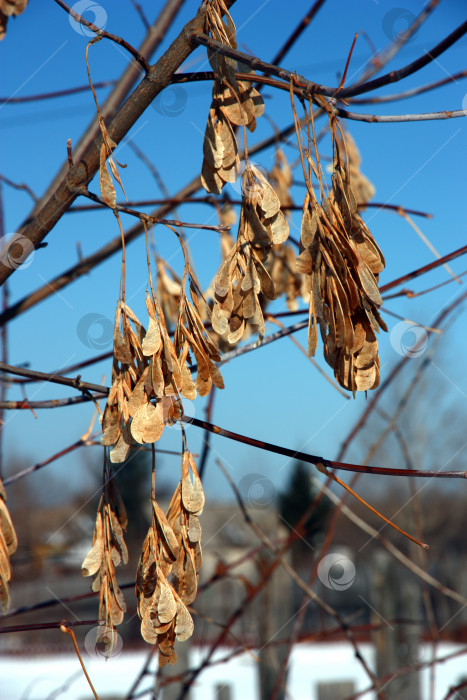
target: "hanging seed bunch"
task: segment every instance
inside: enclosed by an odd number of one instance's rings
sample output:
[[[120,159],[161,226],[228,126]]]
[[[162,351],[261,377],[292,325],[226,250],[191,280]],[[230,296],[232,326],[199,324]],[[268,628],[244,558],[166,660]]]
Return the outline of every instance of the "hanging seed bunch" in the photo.
[[[6,613],[10,606],[9,583],[12,576],[12,571],[10,562],[10,558],[17,548],[17,538],[10,514],[6,504],[6,493],[2,482],[0,478],[0,604],[2,612]]]
[[[159,301],[166,320],[170,324],[174,326],[178,320],[178,312],[182,288],[180,278],[162,257],[156,256],[157,274],[157,285],[156,290]]]
[[[299,308],[298,299],[301,298],[308,303],[309,299],[309,294],[306,290],[305,280],[303,275],[297,272],[295,250],[289,245],[285,244],[283,245],[274,245],[266,265],[274,286],[277,296],[284,294],[287,306],[290,311],[294,311]]]
[[[235,133],[235,128],[240,125],[247,128],[252,132],[256,127],[256,119],[264,113],[264,103],[261,96],[251,82],[236,80],[235,71],[254,74],[250,67],[208,49],[208,58],[216,77],[213,86],[213,96],[204,137],[201,181],[207,192],[220,194],[226,182],[234,183],[240,170],[240,161]],[[212,0],[207,7],[206,18],[206,32],[218,41],[237,49],[235,26],[223,0]]]
[[[207,396],[213,384],[220,389],[224,388],[223,378],[215,363],[220,361],[221,357],[217,346],[205,328],[202,319],[203,313],[200,300],[201,292],[192,275],[189,283],[191,302],[184,293],[180,305],[179,319],[174,336],[174,342],[178,351],[181,365],[186,373],[186,381],[192,380],[191,395],[183,394],[188,398],[195,398],[197,392],[201,396]],[[197,378],[194,386],[187,362],[192,365],[190,352],[194,357],[197,364]],[[204,304],[205,309],[208,305]]]
[[[308,172],[304,169],[308,190],[304,203],[301,230],[301,252],[297,260],[297,271],[306,275],[307,287],[310,293],[309,342],[309,353],[314,356],[317,346],[317,326],[319,325],[324,346],[325,360],[333,367],[335,376],[340,385],[353,392],[375,389],[380,382],[377,334],[380,329],[387,330],[378,310],[382,303],[378,287],[378,274],[384,267],[384,257],[358,213],[355,197],[351,187],[348,160],[343,158],[338,142],[338,132],[345,146],[345,140],[335,117],[330,115],[330,128],[334,154],[331,192],[326,198],[315,140],[309,134]],[[312,171],[317,176],[321,192],[321,203],[316,199],[311,182]],[[316,164],[311,160],[311,140],[315,148]]]
[[[215,364],[220,358],[219,350],[204,328],[201,315],[200,293],[186,260],[185,271],[182,283],[175,288],[176,282],[165,276],[164,284],[172,280],[172,291],[177,292],[179,297],[177,320],[173,343],[169,335],[164,313],[153,289],[146,296],[146,305],[149,317],[147,332],[138,319],[125,303],[120,301],[117,307],[114,335],[114,354],[112,383],[102,421],[103,430],[102,445],[116,445],[110,453],[111,462],[124,461],[133,442],[141,444],[156,442],[161,436],[165,425],[180,419],[183,412],[181,396],[193,401],[198,393],[202,396],[208,394],[213,383],[217,388],[224,388],[223,379]],[[194,383],[189,367],[193,355],[197,364],[197,377]],[[187,298],[184,290],[187,275],[190,279],[191,303]]]
[[[138,613],[141,619],[141,634],[147,643],[158,644],[160,666],[177,663],[177,656],[174,647],[175,640],[184,641],[192,635],[194,626],[187,607],[196,598],[199,570],[202,562],[201,543],[201,529],[198,518],[204,506],[204,495],[194,459],[184,443],[180,481],[173,496],[166,515],[154,499],[152,523],[144,542],[137,572],[136,593],[138,604]]]
[[[226,201],[216,207],[219,219],[219,224],[222,226],[226,226],[233,227],[237,222],[237,217],[235,209],[229,200]],[[230,237],[228,231],[223,230],[221,233],[221,240],[222,242],[226,237]]]
[[[282,209],[288,217],[290,214],[290,209],[286,209],[294,204],[290,191],[293,181],[292,170],[282,150],[277,147],[275,157],[275,162],[273,167],[268,174],[269,181],[277,194],[279,198]]]
[[[115,629],[123,620],[126,607],[123,595],[117,583],[115,570],[121,563],[126,564],[128,560],[128,553],[123,534],[127,527],[128,522],[125,507],[106,461],[104,468],[104,484],[103,493],[98,508],[92,547],[82,563],[82,572],[84,576],[93,576],[92,591],[99,593],[99,619],[104,620],[105,625],[98,629],[97,642],[103,644],[107,656],[111,654],[117,642],[117,633]]]
[[[0,42],[5,36],[7,23],[10,16],[19,16],[25,9],[29,0],[0,0]]]
[[[340,151],[345,154],[347,162],[347,167],[349,172],[351,187],[360,210],[363,208],[362,205],[370,201],[373,197],[375,193],[375,187],[367,177],[360,171],[361,159],[361,155],[351,134],[346,130],[342,130],[342,136],[338,129],[337,139]],[[345,144],[343,139],[345,137]]]
[[[260,341],[264,336],[265,329],[263,315],[258,297],[260,292],[270,299],[274,299],[276,295],[273,282],[264,264],[271,250],[271,245],[283,243],[287,239],[289,231],[287,222],[280,208],[279,198],[267,180],[256,167],[248,163],[243,176],[242,189],[242,203],[237,241],[222,264],[217,274],[214,285],[214,295],[215,301],[212,313],[212,325],[214,330],[233,345],[241,339],[248,323],[257,327]]]
[[[145,329],[134,313],[123,301],[119,300],[116,311],[113,344],[112,385],[110,389],[102,419],[102,426],[103,434],[100,443],[105,446],[114,446],[110,453],[111,462],[124,462],[133,442],[130,426],[130,418],[136,411],[135,400],[131,401],[133,394],[141,378],[148,368],[148,358],[144,355],[142,346],[146,333]],[[148,435],[151,428],[148,424]]]

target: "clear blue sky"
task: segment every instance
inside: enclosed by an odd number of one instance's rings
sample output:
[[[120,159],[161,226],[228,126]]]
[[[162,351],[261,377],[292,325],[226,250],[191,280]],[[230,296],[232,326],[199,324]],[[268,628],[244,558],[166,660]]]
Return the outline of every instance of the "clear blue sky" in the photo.
[[[365,396],[347,402],[330,387],[287,338],[235,361],[223,369],[227,389],[216,394],[214,419],[219,425],[273,442],[334,458],[346,433],[364,408]],[[432,212],[435,218],[415,220],[442,256],[465,244],[465,152],[467,125],[465,118],[421,123],[383,124],[347,123],[363,156],[362,170],[376,186],[375,200]],[[110,342],[94,349],[80,339],[77,324],[90,313],[112,320],[119,289],[120,258],[119,254],[9,324],[10,362],[46,371],[83,360],[110,348]],[[85,59],[87,37],[72,27],[66,14],[52,1],[31,3],[22,16],[9,23],[6,39],[0,44],[0,97],[23,96],[81,85],[87,82]],[[337,85],[355,32],[360,32],[349,70],[348,84],[356,79],[372,52],[363,30],[378,49],[386,45],[392,32],[401,31],[425,3],[405,1],[403,10],[389,2],[328,0],[282,64],[319,83]],[[66,157],[66,139],[76,142],[96,111],[89,91],[78,95],[28,104],[0,106],[1,156],[0,173],[14,181],[25,182],[40,196]],[[201,168],[203,135],[211,97],[210,83],[188,85],[163,97],[156,106],[147,110],[128,136],[154,161],[172,195],[192,178]],[[12,303],[76,262],[78,242],[86,256],[119,234],[111,212],[92,214],[67,214],[47,237],[48,247],[36,252],[30,265],[14,273],[9,283]],[[6,447],[8,458],[19,457],[30,463],[40,461],[75,441],[86,429],[93,411],[90,404],[59,410],[39,411],[37,420],[27,411],[7,414]],[[306,11],[311,2],[237,1],[232,9],[240,48],[269,61]],[[364,217],[385,255],[387,266],[381,277],[382,284],[433,260],[433,255],[402,218],[390,212],[371,209]],[[207,495],[223,497],[229,492],[213,460],[217,455],[230,466],[237,481],[249,473],[266,473],[277,488],[285,482],[290,461],[214,437],[206,487]],[[430,369],[444,400],[465,409],[467,386],[465,367],[465,316],[459,316],[444,342],[444,366]],[[442,2],[423,27],[389,66],[401,67],[434,46],[465,19],[464,1]],[[360,111],[390,114],[457,109],[466,104],[467,81],[458,81],[434,92],[401,102],[360,106]],[[466,287],[451,283],[430,295],[388,302],[389,310],[429,326],[440,310]],[[444,78],[465,68],[466,36],[421,72],[379,93],[387,94]],[[144,34],[143,25],[129,2],[103,2],[95,7],[107,30],[138,46]],[[124,141],[116,151],[117,160],[128,164],[122,175],[129,200],[161,196],[151,176]],[[49,492],[56,497],[85,483],[89,477],[82,450],[47,468]],[[93,81],[116,79],[128,63],[128,55],[112,42],[102,41],[89,49]],[[131,307],[143,318],[146,271],[142,239],[127,248],[127,292]],[[195,230],[190,240],[199,277],[206,286],[218,268],[217,233]],[[7,232],[14,232],[31,207],[27,194],[3,187]],[[265,88],[266,110],[280,128],[291,123],[289,98]],[[154,231],[160,252],[180,271],[182,260],[171,232],[160,226]],[[29,385],[27,395],[31,401],[71,395],[56,385]],[[379,340],[383,377],[400,357],[386,334]],[[196,10],[197,3],[187,2],[158,52],[159,56]],[[181,208],[184,220],[202,223],[213,222],[211,209],[196,205]],[[110,361],[83,370],[83,380],[100,383],[104,374],[109,384],[111,365]],[[418,291],[448,279],[448,273],[442,268],[409,284]],[[198,49],[183,68],[190,70],[208,69],[204,49]],[[178,459],[168,457],[163,460],[163,477],[177,479]],[[262,117],[250,145],[271,135],[271,125]],[[190,449],[200,452],[203,438],[196,427],[187,429]],[[177,448],[180,433],[166,429],[159,447]],[[255,161],[269,170],[274,154],[272,150],[259,154]],[[154,18],[156,2],[141,2],[151,22]],[[465,468],[465,450],[459,454],[449,468]],[[458,274],[465,269],[465,258],[451,263]],[[204,400],[195,401],[196,416],[203,417]],[[92,448],[92,459],[100,465],[100,448]],[[176,115],[169,114],[172,100],[180,100]],[[384,466],[399,466],[399,456],[395,454]],[[295,201],[300,204],[304,189],[294,188]],[[294,147],[284,147],[291,161],[297,156]],[[436,468],[427,451],[423,466]],[[12,388],[7,398],[21,399],[19,391]],[[318,360],[329,376],[332,370],[321,360],[319,347]],[[410,359],[410,372],[424,358]],[[390,331],[400,321],[386,317]],[[291,229],[297,229],[301,220],[296,214]],[[129,228],[135,221],[123,216],[124,225]],[[276,301],[274,309],[284,309],[283,299]],[[34,475],[30,483],[38,485],[42,477]],[[296,337],[305,345],[306,331]],[[433,434],[433,456],[439,435]],[[107,92],[97,92],[102,104]],[[429,407],[437,422],[436,406]]]

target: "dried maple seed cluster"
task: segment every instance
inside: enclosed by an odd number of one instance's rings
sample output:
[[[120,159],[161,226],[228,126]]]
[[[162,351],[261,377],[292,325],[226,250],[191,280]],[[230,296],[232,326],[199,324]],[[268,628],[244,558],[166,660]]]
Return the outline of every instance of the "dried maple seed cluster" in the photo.
[[[115,567],[128,562],[128,553],[123,534],[127,527],[128,522],[125,508],[109,469],[104,468],[104,491],[98,507],[92,547],[82,563],[82,572],[84,576],[95,576],[91,587],[92,591],[99,593],[99,619],[104,621],[105,625],[98,628],[97,642],[103,644],[106,655],[110,654],[114,648],[117,640],[116,626],[122,623],[126,607],[123,595],[117,583]]]
[[[308,303],[310,294],[306,291],[305,277],[297,271],[295,250],[289,245],[284,244],[273,246],[269,257],[266,266],[274,285],[275,290],[277,297],[284,293],[287,306],[290,311],[295,311],[299,309],[298,299],[301,298]]]
[[[345,152],[351,187],[354,195],[361,211],[363,205],[371,200],[375,193],[375,188],[368,178],[360,171],[361,159],[360,153],[354,140],[349,132],[346,130],[342,132],[345,139],[345,144],[340,132],[338,134],[338,144],[341,152]]]
[[[157,274],[157,284],[156,291],[159,302],[165,318],[169,324],[174,325],[177,323],[180,300],[182,293],[182,284],[180,278],[162,257],[156,256]]]
[[[275,162],[273,167],[268,174],[269,180],[272,186],[279,198],[281,206],[285,214],[288,215],[291,211],[287,209],[294,204],[290,191],[293,181],[292,170],[281,148],[276,148]]]
[[[204,496],[196,465],[190,452],[183,448],[181,480],[176,489],[166,515],[154,499],[152,523],[144,542],[137,572],[136,591],[139,615],[141,619],[141,634],[148,643],[158,643],[159,663],[162,667],[168,663],[175,664],[177,660],[174,644],[175,640],[184,641],[193,634],[193,622],[187,607],[196,597],[199,570],[202,562],[201,543],[201,529],[198,518],[204,506]]]
[[[235,71],[254,74],[250,67],[238,64],[236,60],[208,50],[208,59],[217,77],[213,84],[213,97],[208,117],[203,146],[203,162],[201,176],[201,181],[207,192],[220,194],[226,182],[234,183],[240,171],[240,161],[235,133],[235,127],[244,126],[253,132],[256,127],[256,119],[264,113],[264,103],[260,94],[253,86],[251,82],[236,80]],[[237,48],[235,26],[222,0],[214,0],[207,8],[206,21],[207,25],[206,30],[213,38],[233,48]],[[225,14],[225,22],[221,18]]]
[[[0,478],[0,606],[3,613],[6,613],[10,605],[9,584],[12,573],[10,561],[10,557],[17,550],[17,539],[15,531],[6,503],[6,493],[2,482]]]
[[[274,299],[276,295],[273,282],[265,266],[266,261],[273,245],[282,243],[287,239],[289,231],[287,221],[280,209],[280,202],[278,196],[261,172],[251,164],[247,164],[242,180],[242,203],[237,241],[221,265],[214,283],[214,306],[212,312],[212,325],[214,330],[232,344],[238,342],[243,336],[247,323],[257,326],[260,341],[265,332],[263,315],[258,296],[261,292],[269,299]]]
[[[202,396],[208,394],[213,383],[218,388],[224,388],[222,376],[214,363],[220,360],[219,351],[205,330],[201,316],[198,296],[193,281],[189,286],[193,304],[186,297],[180,285],[177,326],[173,343],[169,335],[163,311],[157,299],[148,293],[146,299],[149,321],[147,332],[129,307],[122,300],[118,303],[115,321],[112,383],[102,421],[103,434],[101,442],[104,446],[114,446],[110,453],[111,462],[124,462],[133,443],[155,443],[161,436],[165,425],[179,419],[182,414],[180,395],[193,400],[198,392]],[[198,366],[196,382],[194,382],[188,365],[191,361],[190,351],[194,356]]]
[[[345,388],[353,392],[374,389],[379,385],[379,360],[376,334],[380,329],[387,330],[378,310],[382,303],[378,287],[378,273],[384,269],[384,259],[382,254],[358,212],[355,197],[350,184],[350,172],[340,150],[336,134],[338,127],[335,116],[330,116],[330,123],[334,152],[331,192],[327,198],[322,194],[322,201],[320,205],[310,185],[304,203],[301,230],[301,242],[302,250],[297,260],[297,270],[306,275],[306,282],[310,297],[309,340],[309,353],[314,356],[317,345],[317,326],[319,325],[324,346],[325,360],[333,367],[336,380]],[[341,142],[345,143],[343,134],[339,131]]]

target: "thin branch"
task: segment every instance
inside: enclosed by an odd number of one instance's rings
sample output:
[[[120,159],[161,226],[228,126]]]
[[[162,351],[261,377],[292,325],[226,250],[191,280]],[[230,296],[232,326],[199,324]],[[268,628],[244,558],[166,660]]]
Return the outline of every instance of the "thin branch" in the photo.
[[[420,276],[450,261],[467,253],[467,245],[457,250],[413,271],[394,280],[380,287],[380,292],[383,293],[403,283]]]
[[[367,98],[350,98],[349,101],[352,104],[381,104],[405,99],[424,93],[453,82],[457,82],[457,81],[467,77],[467,70],[464,70],[441,80],[393,94],[385,95],[379,97]]]
[[[372,57],[370,66],[364,71],[359,80],[362,83],[366,81],[376,73],[380,71],[403,47],[418,30],[438,4],[440,0],[430,0],[423,8],[421,12],[406,30],[396,36],[395,40],[390,43],[387,47]]]
[[[192,36],[193,41],[221,54],[238,60],[249,65],[254,69],[273,75],[287,82],[289,90],[291,80],[295,84],[305,89],[305,94],[310,96],[319,95],[330,97],[334,97],[338,87],[331,87],[318,84],[283,68],[263,61],[256,57],[241,52],[215,40],[198,30],[194,30]],[[339,100],[371,91],[400,80],[418,71],[433,61],[467,33],[467,20],[432,49],[416,60],[400,69],[391,72],[371,81],[352,85],[339,91]]]
[[[336,106],[335,102],[337,98],[333,98],[333,100],[328,102],[328,109],[341,118],[370,123],[389,123],[419,121],[438,120],[467,116],[465,110],[443,110],[438,112],[395,115],[380,115],[355,113]],[[292,85],[293,92],[298,96],[305,99],[312,94],[322,94],[319,90],[311,91],[309,87],[312,81],[298,82],[305,79],[296,77],[295,74],[290,74],[290,79],[295,81]],[[186,82],[190,80],[206,80],[216,76],[212,73],[196,73],[178,74],[172,78],[172,82]],[[266,84],[289,93],[291,88],[290,83],[279,81],[263,76],[255,76],[255,81],[260,84]],[[239,55],[239,60],[243,60],[246,55],[209,38],[209,47],[213,50],[230,55],[234,53]],[[237,78],[245,80],[251,80],[251,75],[242,73],[236,73]],[[335,94],[339,89],[339,101],[341,95],[346,89],[335,88]],[[251,64],[261,61],[251,56]],[[278,72],[289,74],[281,69],[277,68]],[[229,50],[223,52],[220,47],[224,47]],[[268,63],[263,65],[273,67]],[[183,81],[180,76],[186,76]]]
[[[86,85],[78,86],[61,90],[25,96],[17,97],[0,98],[0,105],[7,104],[17,104],[33,102],[43,100],[58,98],[89,91],[89,82]],[[117,84],[118,80],[114,79],[114,80],[101,81],[93,84],[94,89],[99,89],[111,86]],[[36,197],[34,201],[38,201]]]
[[[383,297],[383,301],[384,301],[402,296],[406,296],[409,298],[415,298],[431,292],[449,284],[455,281],[452,277],[438,284],[428,288],[419,292],[415,292],[412,290],[404,289],[397,293],[391,295],[387,295]],[[467,275],[467,269],[456,276],[459,278],[461,278]]]
[[[77,188],[76,193],[100,204],[105,206],[113,211],[119,211],[135,217],[141,220],[145,220],[149,224],[165,224],[173,226],[206,230],[213,230],[219,232],[226,231],[230,231],[231,226],[221,225],[212,225],[193,223],[182,222],[177,220],[158,218],[130,208],[128,206],[116,204],[114,209],[105,204],[104,200],[96,194],[91,192],[85,188]]]
[[[55,383],[74,388],[80,391],[93,391],[101,393],[108,393],[107,386],[99,385],[80,381],[82,380],[80,375],[73,379],[59,375],[41,372],[21,367],[12,366],[0,361],[0,370],[8,373],[53,383]]]
[[[278,64],[285,56],[303,32],[310,24],[320,8],[324,4],[325,0],[316,0],[307,13],[301,20],[295,29],[282,46],[272,60],[272,64]]]
[[[121,46],[133,56],[138,63],[139,63],[146,73],[150,72],[150,67],[145,58],[132,46],[122,38],[106,31],[98,27],[91,22],[87,20],[80,14],[70,7],[62,0],[55,0],[56,3],[63,9],[77,22],[81,24],[96,34],[96,37],[109,39]]]
[[[79,620],[71,621],[61,620],[61,621],[27,624],[12,626],[0,627],[0,634],[12,633],[13,632],[33,631],[49,629],[60,629],[61,625],[66,625],[68,627],[97,625],[101,625],[103,623],[98,620],[85,620],[83,621]]]
[[[26,398],[21,401],[6,401],[0,404],[0,408],[11,410],[32,410],[33,412],[37,409],[52,409],[79,404],[91,401],[95,402],[103,398],[105,398],[108,392],[105,394],[98,393],[92,394],[85,394],[81,396],[76,396],[67,398],[43,400],[44,401],[28,401]]]
[[[211,195],[197,197],[175,198],[168,197],[161,199],[138,200],[125,202],[118,202],[117,205],[137,207],[161,205],[175,205],[187,203],[195,203],[206,204],[214,206],[227,202],[232,205],[242,205],[242,200],[230,199],[226,197],[215,197]],[[408,214],[429,218],[433,218],[433,214],[404,207],[400,205],[393,205],[385,203],[373,202],[356,203],[359,209],[374,208],[392,210],[400,214],[404,212]],[[105,203],[96,205],[76,205],[69,208],[66,213],[75,213],[89,211],[103,211],[109,208]],[[303,211],[303,205],[296,205],[289,204],[280,206],[282,210]],[[301,185],[305,186],[305,184],[300,182],[294,182],[293,185]]]
[[[136,2],[136,0],[130,0],[131,3],[135,9],[139,16],[146,30],[149,30],[150,26],[150,25],[143,9],[140,3]]]
[[[238,442],[270,452],[315,465],[322,464],[326,467],[339,470],[377,475],[397,476],[402,477],[437,478],[467,478],[467,471],[440,471],[396,469],[353,464],[330,460],[325,458],[284,447],[233,432],[210,423],[193,417],[184,416],[180,419],[184,422]]]

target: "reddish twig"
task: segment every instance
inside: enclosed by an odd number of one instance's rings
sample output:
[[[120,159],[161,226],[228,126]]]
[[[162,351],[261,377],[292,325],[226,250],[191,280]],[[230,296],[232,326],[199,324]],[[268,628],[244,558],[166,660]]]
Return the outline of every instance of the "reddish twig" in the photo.
[[[55,0],[56,3],[63,9],[77,22],[81,24],[96,34],[97,37],[109,39],[121,46],[133,56],[138,63],[139,63],[146,73],[150,72],[150,67],[146,60],[136,49],[123,39],[98,27],[91,22],[87,20],[80,14],[70,7],[62,0]]]

